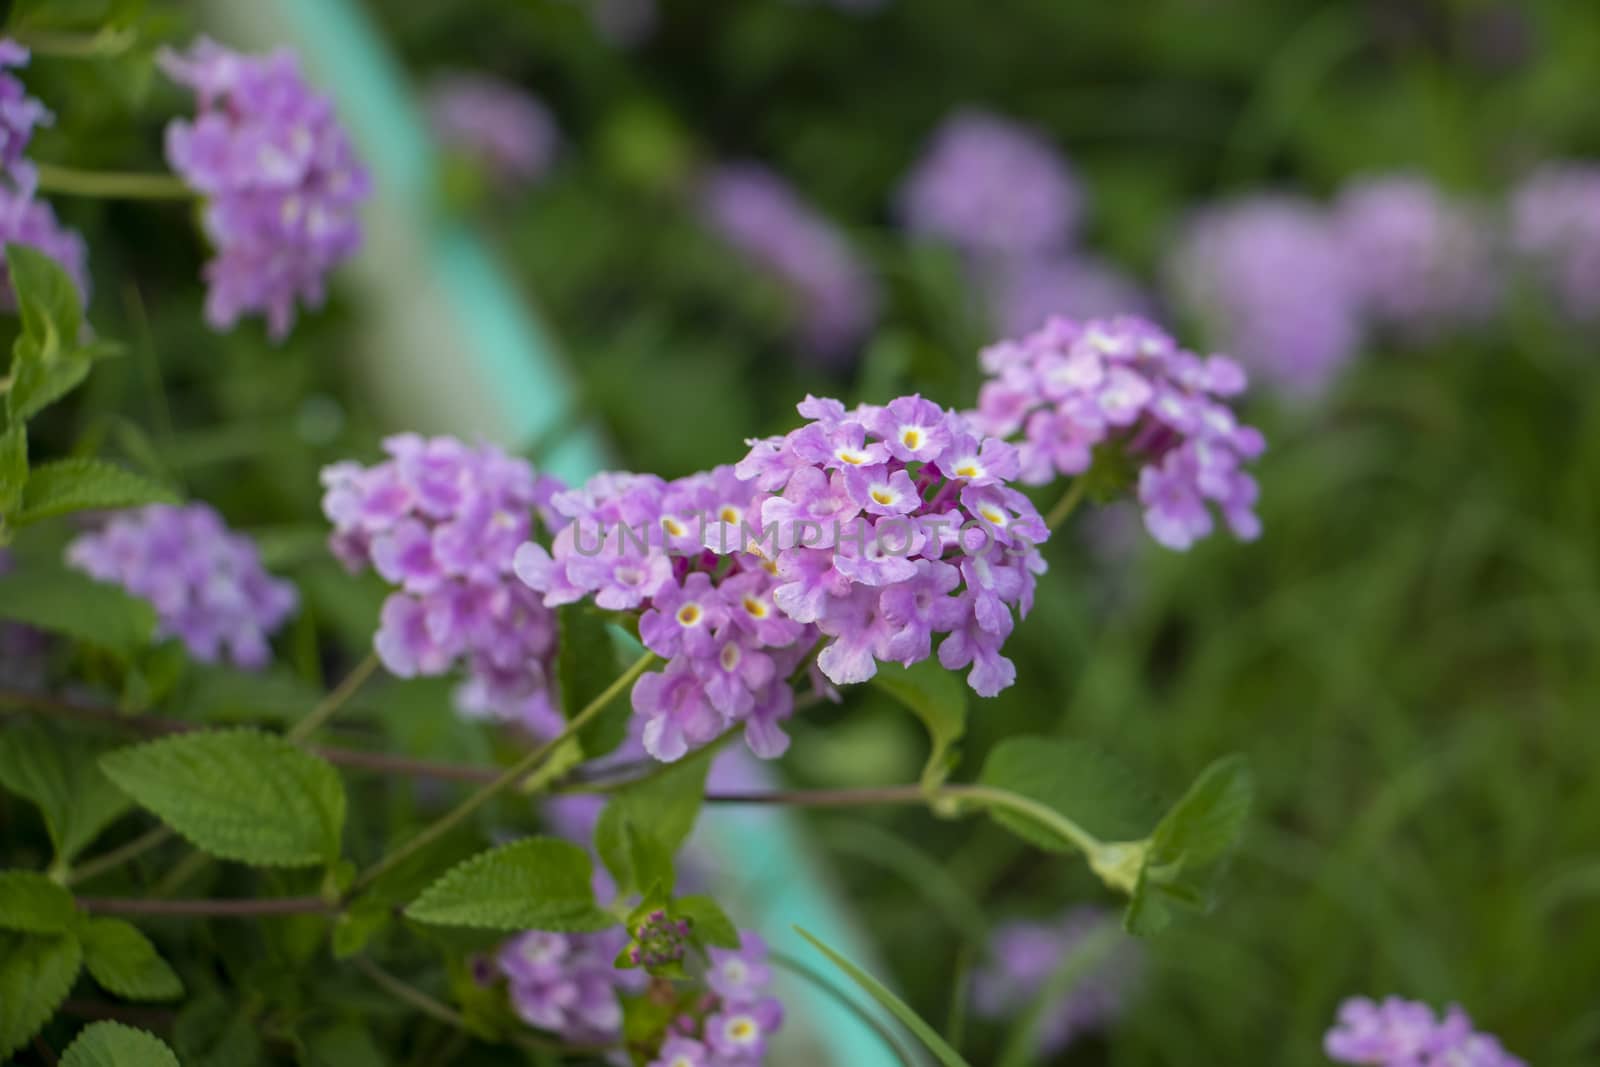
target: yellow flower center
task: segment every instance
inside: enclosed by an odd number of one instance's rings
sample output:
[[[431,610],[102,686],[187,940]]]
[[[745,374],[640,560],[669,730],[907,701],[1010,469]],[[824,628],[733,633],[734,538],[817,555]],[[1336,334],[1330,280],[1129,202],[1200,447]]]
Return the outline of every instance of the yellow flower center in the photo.
[[[898,494],[886,488],[876,488],[870,491],[871,498],[877,503],[884,506],[890,506],[896,502]]]
[[[967,479],[972,479],[978,477],[982,472],[982,468],[974,461],[967,461],[955,466],[955,472],[956,476]]]
[[[1005,513],[995,508],[988,506],[983,506],[978,509],[981,515],[990,522],[999,526],[1004,526],[1007,521],[1007,517]]]
[[[731,505],[725,505],[719,512],[719,519],[724,522],[729,523],[735,523],[741,520],[741,513],[739,509]]]
[[[865,453],[845,448],[841,448],[836,453],[837,458],[844,463],[851,465],[863,465],[868,461],[868,457]]]
[[[756,1027],[752,1020],[745,1017],[739,1017],[729,1023],[726,1033],[731,1038],[738,1041],[744,1041],[756,1036]]]
[[[691,626],[699,622],[702,617],[702,611],[698,603],[687,603],[680,608],[677,614],[677,619],[682,625]]]
[[[761,619],[767,616],[768,610],[765,604],[757,598],[747,596],[742,599],[742,606],[747,613],[754,618]]]
[[[913,427],[905,429],[902,433],[902,442],[908,449],[915,449],[919,448],[922,441],[922,437],[920,429]]]
[[[721,667],[726,671],[732,671],[737,665],[741,658],[740,646],[731,643],[724,646],[720,654]]]
[[[681,536],[686,532],[686,528],[678,521],[672,517],[668,516],[661,519],[661,526],[666,533],[673,537]]]

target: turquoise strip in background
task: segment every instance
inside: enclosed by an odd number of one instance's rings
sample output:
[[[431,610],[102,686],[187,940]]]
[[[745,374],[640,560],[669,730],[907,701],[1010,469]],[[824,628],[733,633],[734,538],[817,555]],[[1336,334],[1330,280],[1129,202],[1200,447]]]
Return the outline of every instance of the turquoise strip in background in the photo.
[[[372,394],[398,423],[418,430],[482,436],[521,448],[559,431],[562,440],[541,457],[541,466],[576,484],[607,464],[600,435],[580,425],[570,431],[577,392],[552,340],[488,247],[462,220],[441,215],[436,194],[437,157],[415,105],[408,80],[356,0],[211,0],[210,20],[232,44],[261,48],[291,41],[318,84],[328,89],[373,173],[378,191],[368,217],[368,247],[348,271],[350,287],[358,297],[370,346],[353,354]],[[870,952],[848,914],[821,878],[822,867],[791,818],[778,809],[708,809],[697,828],[696,843],[709,854],[718,885],[733,895],[735,916],[760,929],[773,947],[828,971],[828,964],[791,931],[799,924],[870,969]],[[856,1016],[814,987],[778,973],[789,1017],[772,1067],[830,1062],[838,1067],[898,1067],[900,1062]],[[838,983],[856,1000],[864,999],[841,977]]]

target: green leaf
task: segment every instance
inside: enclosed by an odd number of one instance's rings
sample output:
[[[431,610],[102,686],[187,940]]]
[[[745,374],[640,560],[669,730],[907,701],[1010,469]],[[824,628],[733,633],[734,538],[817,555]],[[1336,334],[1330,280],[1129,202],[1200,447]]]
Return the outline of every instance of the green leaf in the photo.
[[[65,888],[38,872],[21,870],[0,870],[0,928],[29,933],[52,934],[73,932],[79,918],[74,900]]]
[[[557,668],[563,715],[569,720],[603,692],[628,665],[621,662],[611,629],[601,614],[580,604],[558,608],[558,631],[560,638],[557,659]],[[628,693],[619,693],[578,736],[585,758],[593,759],[608,754],[625,740],[632,711]],[[635,651],[628,656],[628,663],[638,656]]]
[[[1070,740],[1041,737],[1014,737],[1001,742],[990,752],[979,778],[980,784],[1014,793],[1052,809],[1105,842],[1141,840],[1155,821],[1159,810],[1147,790],[1114,758],[1094,746]],[[991,806],[990,814],[1009,829],[1041,848],[1054,851],[1069,850],[1075,846],[1053,830],[1022,814]]]
[[[660,883],[669,891],[674,883],[673,858],[694,826],[700,810],[711,753],[704,749],[662,769],[651,778],[616,792],[603,811],[595,829],[595,848],[622,893],[645,892]]]
[[[170,1000],[183,996],[183,985],[178,976],[160,956],[152,943],[136,927],[120,919],[96,918],[86,923],[81,933],[85,965],[93,979],[109,992],[133,1000]]]
[[[33,468],[24,489],[22,507],[13,518],[14,525],[24,525],[77,511],[126,508],[158,503],[175,504],[180,500],[169,488],[118,466],[97,459],[75,458],[48,463]]]
[[[65,935],[38,936],[0,934],[0,1061],[21,1047],[39,1031],[65,998],[75,981],[81,967],[81,948],[76,938]]]
[[[348,959],[360,953],[372,939],[388,925],[392,919],[393,907],[389,902],[367,895],[359,898],[338,917],[334,924],[332,934],[332,949],[336,959]]]
[[[11,284],[16,297],[24,338],[42,348],[54,341],[58,346],[75,346],[81,328],[82,316],[81,295],[70,275],[57,261],[40,250],[24,244],[7,243],[5,254]]]
[[[957,761],[956,744],[964,734],[967,716],[967,689],[957,673],[945,669],[934,659],[926,659],[908,668],[890,664],[882,665],[871,683],[900,702],[920,718],[930,735],[931,749],[921,780],[924,788],[933,789],[942,784]]]
[[[104,747],[80,737],[53,729],[33,721],[23,721],[0,733],[0,785],[35,804],[40,810],[60,861],[69,861],[132,806],[127,797],[106,778],[96,762]]]
[[[218,857],[261,866],[309,866],[337,861],[346,809],[344,788],[333,766],[280,738],[250,729],[231,729],[184,734],[122,749],[102,757],[101,766],[117,786],[199,848]]]
[[[796,926],[796,931],[823,954],[838,968],[911,1031],[944,1067],[971,1067],[958,1053],[906,1004],[879,981],[838,953],[803,928]]]
[[[1146,936],[1168,925],[1175,909],[1207,913],[1214,904],[1215,888],[1241,835],[1253,801],[1253,775],[1242,756],[1229,756],[1215,762],[1203,771],[1186,793],[1161,820],[1150,837],[1137,886],[1124,918],[1126,929]]]
[[[562,932],[589,932],[612,926],[616,920],[596,906],[591,885],[592,866],[588,854],[578,844],[537,836],[493,849],[464,861],[439,878],[404,911],[407,917],[425,923],[512,931],[534,929]]]
[[[736,926],[714,899],[706,895],[690,895],[678,899],[670,905],[669,915],[689,920],[691,937],[704,947],[735,949],[740,947],[740,935]]]
[[[173,1027],[172,1038],[185,1067],[254,1067],[265,1059],[258,1024],[246,1010],[226,1000],[214,990],[208,990],[184,1002]]]
[[[18,424],[30,419],[40,411],[69,393],[84,381],[92,367],[93,359],[87,352],[75,351],[60,354],[49,362],[31,358],[15,364],[15,379],[8,396],[9,416]],[[18,340],[19,348],[27,344],[26,340]]]
[[[175,1053],[162,1041],[148,1032],[116,1022],[94,1022],[84,1029],[64,1053],[60,1062],[61,1067],[181,1067]]]
[[[0,437],[0,516],[7,516],[14,512],[21,504],[29,474],[26,430],[22,424],[17,423],[8,427]]]
[[[299,1061],[302,1067],[386,1067],[388,1062],[368,1030],[357,1022],[345,1021],[313,1031],[307,1036]]]
[[[78,572],[64,569],[30,567],[0,578],[0,616],[94,645],[125,657],[152,642],[157,619],[152,606],[112,585],[97,582]]]

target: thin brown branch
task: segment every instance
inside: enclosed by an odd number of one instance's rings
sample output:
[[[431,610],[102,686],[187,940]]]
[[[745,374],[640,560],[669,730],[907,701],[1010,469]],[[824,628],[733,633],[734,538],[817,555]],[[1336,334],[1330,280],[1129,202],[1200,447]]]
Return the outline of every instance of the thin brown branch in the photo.
[[[252,899],[186,899],[168,900],[156,899],[79,897],[78,904],[91,914],[118,915],[241,918],[299,914],[332,913],[337,907],[319,896]]]

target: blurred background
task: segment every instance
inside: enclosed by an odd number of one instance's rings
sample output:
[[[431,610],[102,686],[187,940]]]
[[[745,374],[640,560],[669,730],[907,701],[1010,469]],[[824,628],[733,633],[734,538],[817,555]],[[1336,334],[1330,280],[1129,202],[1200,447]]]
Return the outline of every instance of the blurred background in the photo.
[[[1246,415],[1267,433],[1258,543],[1215,537],[1182,555],[1156,548],[1131,512],[1086,508],[1053,541],[1036,611],[1009,642],[1019,684],[974,708],[964,767],[1000,738],[1025,731],[1095,739],[1173,794],[1217,755],[1246,752],[1261,784],[1258,813],[1217,913],[1156,938],[1116,1020],[1038,1062],[1069,1064],[1322,1064],[1321,1039],[1339,999],[1357,992],[1463,1004],[1511,1049],[1542,1067],[1600,1063],[1600,656],[1600,179],[1600,6],[1568,0],[1151,0],[1121,5],[1041,0],[458,0],[450,5],[364,0],[356,6],[443,154],[371,223],[369,254],[281,346],[253,323],[220,337],[203,326],[195,277],[207,251],[175,208],[62,200],[57,210],[91,242],[95,322],[135,353],[91,379],[92,398],[61,434],[166,473],[264,541],[269,566],[299,580],[310,604],[291,639],[300,673],[316,676],[319,634],[365,642],[378,599],[360,600],[323,550],[317,469],[338,457],[371,457],[384,431],[471,419],[540,457],[586,434],[596,460],[671,477],[738,459],[744,438],[787,429],[805,392],[878,402],[913,390],[957,408],[974,402],[980,346],[1039,326],[1047,314],[1152,313],[1194,347],[1236,353],[1254,375]],[[1046,858],[983,823],[940,823],[919,810],[802,814],[802,826],[898,991],[939,1028],[966,1017],[966,984],[994,924],[1111,900],[1074,857]],[[117,68],[39,59],[28,77],[61,119],[52,132],[83,167],[160,169],[159,120],[181,102],[168,84],[124,85]],[[912,781],[926,745],[914,720],[867,692],[798,719],[779,775],[799,786]],[[365,144],[394,143],[367,119],[357,67],[340,66],[335,6],[262,12],[219,1],[200,16],[229,45],[298,41]],[[476,331],[472,300],[452,306],[467,324],[413,331],[397,309],[449,299],[428,258],[444,234],[469,233],[516,311],[518,367]],[[472,728],[422,715],[395,731],[434,754],[475,755]],[[561,393],[534,425],[496,409],[496,381]],[[1010,1024],[977,1016],[960,1023],[972,1062],[994,1062]],[[405,157],[367,153],[380,184],[392,192]]]

